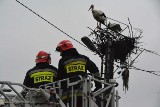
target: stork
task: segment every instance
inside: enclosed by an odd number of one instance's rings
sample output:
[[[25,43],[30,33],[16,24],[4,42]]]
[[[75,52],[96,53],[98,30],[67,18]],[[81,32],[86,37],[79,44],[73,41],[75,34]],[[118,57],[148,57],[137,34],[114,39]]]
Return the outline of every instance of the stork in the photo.
[[[105,25],[106,17],[104,13],[105,12],[103,12],[100,10],[94,10],[94,5],[91,5],[88,11],[91,9],[92,10],[92,14],[94,18],[97,22],[97,27],[98,25],[98,21],[99,23],[100,28],[101,26],[101,22],[104,26]]]

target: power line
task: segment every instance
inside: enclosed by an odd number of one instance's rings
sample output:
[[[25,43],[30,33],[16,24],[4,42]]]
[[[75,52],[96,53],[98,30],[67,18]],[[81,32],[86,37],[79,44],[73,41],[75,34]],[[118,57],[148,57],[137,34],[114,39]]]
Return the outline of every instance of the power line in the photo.
[[[158,56],[160,56],[160,54],[157,53],[157,52],[146,49],[142,48],[139,48],[140,51],[145,50],[147,52],[154,54]]]
[[[157,76],[160,76],[160,74],[158,74],[154,72],[159,72],[160,73],[160,71],[151,71],[138,68],[134,66],[133,67],[132,65],[133,69],[142,71],[153,74]]]
[[[78,43],[87,48],[89,47],[87,47],[83,44],[68,34],[53,24],[43,17],[41,16],[37,13],[22,3],[20,1],[16,0],[16,2],[17,2],[24,7],[36,15],[49,24],[54,27],[58,30],[63,33],[67,36],[69,37]],[[155,54],[159,56],[160,56],[159,54],[155,52],[150,50],[144,49],[144,50],[153,54]],[[109,18],[107,18],[115,21],[116,21],[116,20]],[[117,22],[121,23],[118,21],[117,21]],[[124,23],[123,22],[123,24],[124,24]],[[143,48],[142,47],[142,49],[143,49]]]
[[[54,27],[58,30],[63,33],[67,36],[69,37],[83,46],[87,48],[86,46],[77,40],[75,39],[71,36],[56,26],[43,17],[41,16],[37,13],[22,3],[20,1],[16,0],[16,2],[17,2],[30,11],[39,17],[43,20],[47,22],[49,24]]]

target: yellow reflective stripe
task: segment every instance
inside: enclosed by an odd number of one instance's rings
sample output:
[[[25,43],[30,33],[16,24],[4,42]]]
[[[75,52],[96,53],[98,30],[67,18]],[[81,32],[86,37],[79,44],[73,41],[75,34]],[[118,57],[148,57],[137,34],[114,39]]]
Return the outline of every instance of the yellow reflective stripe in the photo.
[[[80,97],[82,97],[83,93],[76,93],[77,98],[78,97],[82,96]],[[60,98],[63,100],[67,99],[68,96],[66,95],[65,95]],[[72,97],[72,94],[69,94],[69,99],[70,98]],[[76,94],[73,94],[74,97],[75,95]]]
[[[71,62],[65,65],[72,65],[73,63],[73,65],[77,64],[81,64],[85,65],[87,63],[84,61],[73,61],[75,62]]]
[[[52,72],[46,71],[41,71],[39,72],[38,72],[31,74],[31,78],[35,76],[42,75],[50,75],[54,76],[56,75]]]

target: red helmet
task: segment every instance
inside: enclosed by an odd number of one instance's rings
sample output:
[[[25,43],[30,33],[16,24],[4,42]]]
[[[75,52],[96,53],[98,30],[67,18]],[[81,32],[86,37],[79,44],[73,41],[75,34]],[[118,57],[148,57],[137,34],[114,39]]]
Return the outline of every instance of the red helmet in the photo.
[[[50,65],[51,61],[51,58],[49,53],[42,51],[40,51],[37,55],[35,61],[36,63],[45,62],[49,63]]]
[[[74,48],[72,43],[68,40],[64,40],[60,42],[57,46],[56,51],[57,51],[61,52],[69,49]]]

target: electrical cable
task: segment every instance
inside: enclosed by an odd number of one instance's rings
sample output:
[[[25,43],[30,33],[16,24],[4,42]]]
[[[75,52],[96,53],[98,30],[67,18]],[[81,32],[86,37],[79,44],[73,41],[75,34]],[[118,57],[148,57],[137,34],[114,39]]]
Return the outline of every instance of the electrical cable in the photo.
[[[75,39],[71,36],[56,26],[43,17],[41,16],[37,13],[22,3],[20,1],[16,0],[16,2],[17,2],[30,11],[39,17],[43,20],[47,22],[49,24],[54,27],[58,30],[63,33],[67,36],[69,37],[83,46],[87,48],[86,46],[77,40]]]
[[[151,71],[138,68],[134,66],[132,66],[133,68],[132,69],[138,70],[150,73],[155,75],[160,76],[160,74],[154,73],[156,72],[160,72],[160,71]]]

